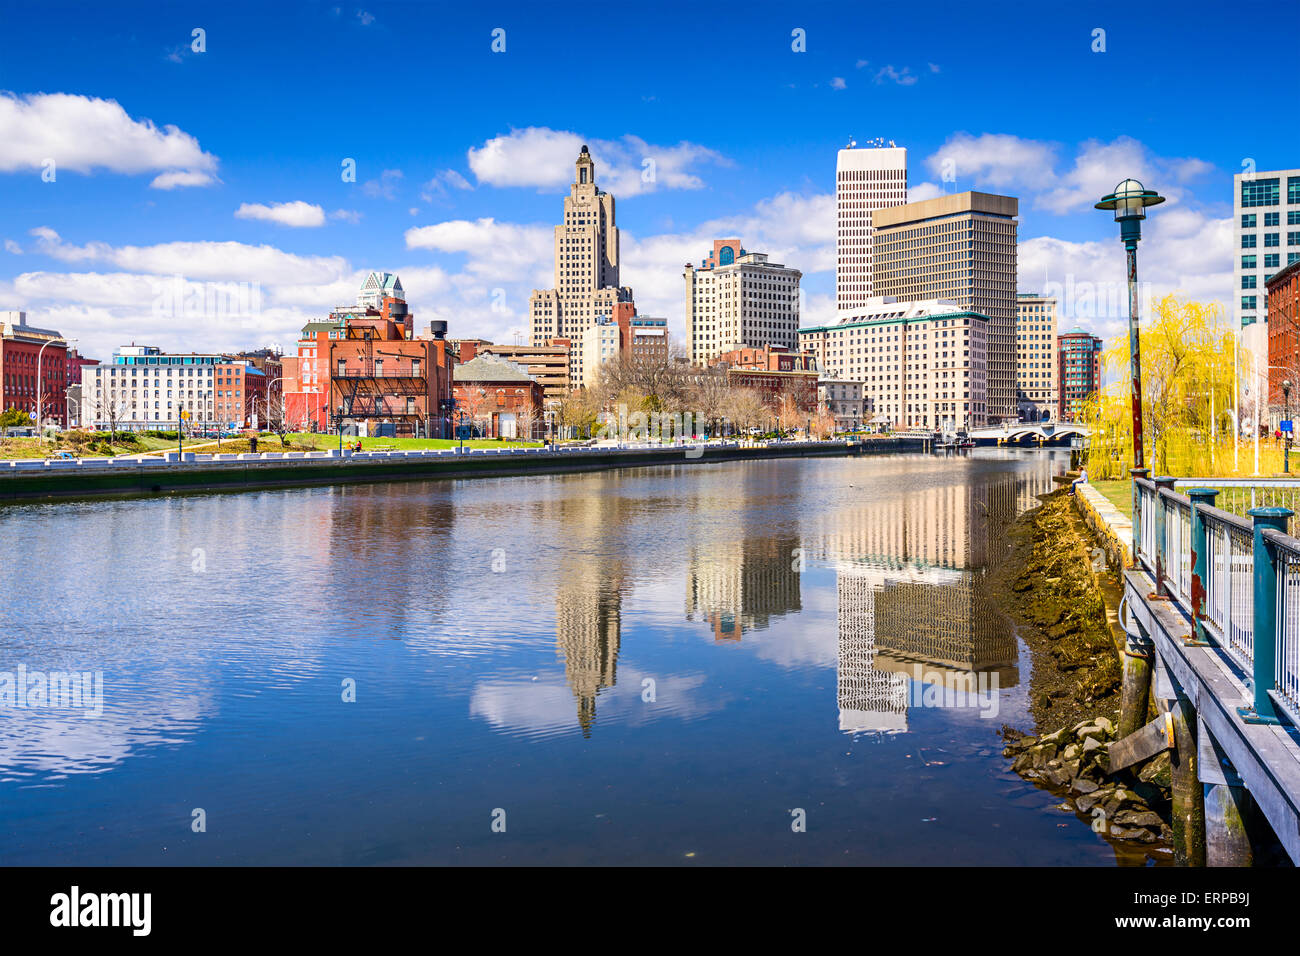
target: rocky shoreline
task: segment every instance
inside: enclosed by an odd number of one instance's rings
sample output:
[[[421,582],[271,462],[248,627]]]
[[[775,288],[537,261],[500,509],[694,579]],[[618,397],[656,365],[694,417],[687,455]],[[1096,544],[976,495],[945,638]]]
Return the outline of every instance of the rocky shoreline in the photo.
[[[1115,739],[1121,674],[1119,653],[1124,638],[1117,624],[1118,569],[1107,568],[1105,556],[1063,489],[1042,497],[1042,505],[1023,514],[1010,528],[1008,556],[995,575],[994,587],[1033,656],[1029,700],[1034,732],[1004,726],[1005,756],[1013,759],[1012,768],[1027,780],[1062,797],[1064,804],[1115,846],[1140,849],[1143,857],[1162,862],[1172,858],[1170,839],[1169,756],[1165,752],[1139,766],[1111,774],[1107,745]]]

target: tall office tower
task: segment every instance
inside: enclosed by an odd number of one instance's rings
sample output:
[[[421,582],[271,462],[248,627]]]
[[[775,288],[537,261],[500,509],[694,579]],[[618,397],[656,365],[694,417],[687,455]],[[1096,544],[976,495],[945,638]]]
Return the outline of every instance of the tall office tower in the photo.
[[[742,248],[739,239],[715,240],[711,254],[698,268],[688,262],[685,267],[686,293],[686,332],[690,362],[697,365],[708,365],[720,354],[744,347],[783,346],[792,350],[797,346],[800,271],[769,260],[766,254],[750,252]]]
[[[846,310],[862,306],[873,294],[873,211],[907,203],[907,149],[893,146],[892,142],[887,146],[856,148],[852,146],[838,151],[836,170],[836,214],[837,218],[836,263],[836,310]]]
[[[894,296],[898,301],[945,300],[988,317],[987,386],[987,421],[991,425],[1016,418],[1016,378],[1017,198],[975,192],[966,192],[875,211],[874,218],[875,271],[874,290],[877,296]]]
[[[555,287],[547,290],[534,290],[530,299],[530,331],[532,346],[544,346],[549,339],[559,337],[577,341],[598,316],[612,314],[614,302],[632,301],[632,289],[619,286],[619,234],[615,221],[615,201],[613,196],[597,188],[595,182],[595,164],[584,144],[575,165],[575,177],[569,196],[564,198],[564,223],[556,226],[554,239]]]
[[[1234,175],[1234,284],[1237,300],[1234,312],[1239,327],[1245,327],[1257,321],[1267,321],[1265,286],[1268,277],[1300,259],[1300,168]]]
[[[1021,418],[1028,421],[1041,421],[1055,419],[1058,413],[1056,343],[1057,329],[1057,302],[1055,298],[1026,293],[1017,295],[1016,363],[1017,405]]]

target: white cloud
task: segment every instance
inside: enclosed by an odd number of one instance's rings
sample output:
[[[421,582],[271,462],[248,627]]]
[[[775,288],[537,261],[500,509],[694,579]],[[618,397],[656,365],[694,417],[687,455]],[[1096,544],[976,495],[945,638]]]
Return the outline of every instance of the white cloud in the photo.
[[[874,80],[878,84],[891,81],[899,85],[907,86],[914,85],[918,78],[910,72],[910,68],[904,67],[900,73],[892,64],[887,65],[877,72]]]
[[[702,164],[728,165],[726,158],[710,148],[683,141],[675,146],[654,146],[637,136],[627,135],[616,141],[584,139],[577,133],[540,127],[530,127],[490,139],[483,146],[468,150],[468,163],[479,183],[502,187],[534,187],[540,190],[561,189],[573,181],[573,166],[582,145],[588,144],[596,169],[597,183],[621,199],[663,189],[700,189],[705,184],[691,169]]]
[[[364,194],[371,198],[384,198],[390,200],[395,199],[397,185],[405,177],[401,169],[386,169],[381,171],[379,179],[366,181],[362,187]]]
[[[14,255],[22,255],[23,251],[20,245],[15,241],[11,239],[6,239],[4,242],[4,247],[7,252]]]
[[[1154,155],[1145,145],[1126,135],[1107,143],[1089,139],[1078,146],[1070,166],[1058,170],[1059,144],[1021,138],[1013,135],[985,133],[979,136],[963,132],[953,134],[924,164],[933,176],[951,176],[965,188],[989,188],[1026,194],[1033,205],[1059,215],[1087,209],[1123,179],[1132,176],[1150,184],[1159,183],[1161,192],[1174,202],[1186,197],[1186,183],[1213,171],[1212,165],[1196,158],[1165,158]]]
[[[345,221],[354,224],[359,223],[363,215],[361,212],[354,210],[338,209],[330,214],[330,218]]]
[[[191,171],[172,171],[159,174],[151,182],[149,187],[169,191],[178,187],[204,186],[216,182],[215,178],[206,172],[189,170]]]
[[[1056,145],[1023,138],[1012,135],[986,133],[976,137],[963,131],[953,135],[932,155],[925,160],[925,167],[935,176],[955,176],[958,182],[973,181],[976,185],[1002,189],[1018,186],[1034,188],[1049,188],[1055,180]]]
[[[466,271],[483,281],[537,283],[534,287],[548,287],[553,279],[554,228],[549,226],[502,223],[492,218],[474,220],[452,220],[432,225],[408,229],[404,235],[407,249],[420,249],[466,256]]]
[[[846,88],[846,81],[841,77],[833,77],[830,82],[830,86],[834,89],[838,90],[842,90]]]
[[[65,170],[88,174],[98,169],[127,174],[161,172],[151,185],[165,190],[179,186],[204,185],[214,182],[218,160],[202,150],[196,138],[169,124],[160,129],[147,119],[133,120],[116,101],[69,94],[35,94],[23,96],[0,92],[0,172],[41,170],[48,160],[54,160],[56,172]]]
[[[234,214],[236,218],[274,222],[280,225],[297,228],[319,227],[325,224],[325,214],[322,206],[310,204],[302,200],[280,203],[271,203],[271,205],[242,203]]]
[[[461,173],[452,169],[446,169],[439,172],[421,187],[421,198],[426,202],[432,202],[437,197],[446,196],[449,187],[459,190],[472,190],[473,186]]]
[[[908,202],[914,203],[938,197],[944,193],[939,185],[929,182],[922,182],[908,188]]]
[[[114,247],[107,243],[91,241],[82,247],[65,243],[55,231],[47,227],[38,227],[30,232],[37,237],[38,251],[61,261],[78,263],[103,262],[125,270],[153,274],[186,276],[217,281],[257,281],[267,285],[283,283],[325,283],[350,270],[342,257],[300,256],[265,245],[256,246],[230,241],[171,242],[150,246],[130,246]]]

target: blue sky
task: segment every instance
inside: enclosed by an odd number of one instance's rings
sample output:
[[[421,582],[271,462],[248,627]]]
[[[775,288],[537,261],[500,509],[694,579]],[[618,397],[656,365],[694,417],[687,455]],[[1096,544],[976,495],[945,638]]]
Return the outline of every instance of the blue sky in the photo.
[[[1125,175],[1136,175],[1171,198],[1149,220],[1141,263],[1152,294],[1178,290],[1199,298],[1231,302],[1231,176],[1252,159],[1260,170],[1300,166],[1300,123],[1278,123],[1265,91],[1296,90],[1294,69],[1258,42],[1238,61],[1243,36],[1294,36],[1300,17],[1295,4],[1139,4],[743,4],[607,4],[586,15],[574,5],[400,3],[124,4],[113,10],[5,1],[0,18],[0,308],[25,308],[32,322],[62,329],[100,358],[130,340],[195,350],[291,343],[302,322],[348,300],[369,268],[399,271],[419,319],[446,318],[454,335],[504,339],[526,330],[528,292],[551,284],[550,239],[579,142],[592,145],[600,183],[617,196],[625,282],[633,286],[640,310],[683,327],[682,263],[704,256],[711,238],[731,235],[805,272],[805,323],[829,318],[833,291],[833,174],[836,150],[848,139],[882,136],[907,147],[914,197],[976,188],[1021,197],[1021,290],[1056,284],[1065,300],[1064,323],[1117,332],[1123,276],[1116,226],[1090,204]],[[175,314],[159,308],[160,283],[179,273],[188,283],[256,283],[262,294],[256,315]],[[496,28],[505,30],[505,53],[490,49]],[[356,183],[340,176],[346,158],[356,162]],[[796,28],[806,34],[806,53],[791,49]],[[193,51],[193,29],[204,30],[205,51]],[[654,182],[641,177],[645,158],[655,160]],[[940,177],[945,159],[956,168],[955,182]]]

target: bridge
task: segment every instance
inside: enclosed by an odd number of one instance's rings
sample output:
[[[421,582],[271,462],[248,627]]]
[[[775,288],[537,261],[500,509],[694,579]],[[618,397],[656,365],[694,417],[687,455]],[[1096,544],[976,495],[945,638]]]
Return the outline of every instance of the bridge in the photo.
[[[1148,479],[1146,468],[1135,473],[1134,562],[1125,573],[1121,612],[1126,634],[1119,740],[1109,746],[1112,772],[1166,749],[1171,753],[1175,861],[1189,865],[1250,865],[1262,852],[1280,845],[1294,862],[1300,862],[1300,541],[1286,533],[1292,510],[1275,506],[1250,508],[1245,518],[1214,506],[1219,490],[1195,487],[1179,494],[1173,478]]]
[[[1085,437],[1090,435],[1090,430],[1085,426],[1070,422],[1044,422],[1040,423],[1018,422],[971,430],[968,435],[978,443],[987,443],[1003,444],[1009,443],[1058,444],[1076,437]]]

